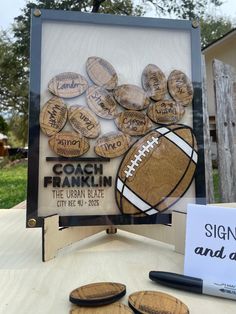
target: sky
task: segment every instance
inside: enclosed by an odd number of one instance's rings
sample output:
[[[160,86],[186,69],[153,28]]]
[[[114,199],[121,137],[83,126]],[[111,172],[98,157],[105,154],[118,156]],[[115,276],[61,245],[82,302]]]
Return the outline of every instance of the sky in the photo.
[[[0,29],[4,29],[5,30],[9,28],[12,22],[13,23],[14,21],[14,17],[19,15],[21,13],[20,9],[25,6],[26,0],[0,0]],[[217,12],[211,12],[214,16],[214,14],[219,15],[223,15],[229,17],[231,17],[235,22],[236,18],[236,0],[223,0],[224,2],[220,9],[217,9]]]

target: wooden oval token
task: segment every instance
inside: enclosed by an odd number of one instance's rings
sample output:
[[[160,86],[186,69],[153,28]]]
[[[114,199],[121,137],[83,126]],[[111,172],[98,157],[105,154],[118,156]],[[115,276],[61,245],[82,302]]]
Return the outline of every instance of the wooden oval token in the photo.
[[[185,106],[191,104],[193,97],[193,88],[192,84],[190,80],[185,73],[182,72],[178,70],[173,70],[170,74],[168,78],[168,86],[169,92],[173,98],[177,101],[182,103]]]
[[[69,298],[72,303],[83,306],[94,306],[103,305],[115,302],[116,301],[125,295],[126,291],[126,286],[120,283],[108,282],[97,282],[99,283],[94,283],[82,286],[72,291]]]
[[[90,110],[85,107],[81,106],[71,106],[68,111],[69,122],[75,131],[82,134],[84,136],[88,138],[95,138],[99,135],[101,128],[100,129],[100,124],[96,117]]]
[[[134,313],[151,314],[155,313],[158,314],[164,313],[167,314],[189,314],[189,310],[187,306],[180,300],[168,294],[156,291],[140,291],[134,293],[130,295],[128,300],[129,306],[136,312]]]
[[[103,87],[95,86],[96,85],[89,87],[86,93],[87,101],[87,103],[90,109],[97,115],[105,119],[114,119],[117,113],[117,104],[111,93],[110,93],[105,89]]]
[[[114,91],[114,96],[117,102],[123,107],[130,110],[142,110],[147,108],[150,103],[150,99],[147,96],[143,89],[138,86],[129,84],[125,84],[118,86]]]
[[[40,125],[42,132],[48,136],[51,136],[57,133],[63,128],[66,123],[67,119],[67,108],[62,99],[58,97],[52,97],[52,98],[48,100],[42,108],[39,119],[40,121]]]
[[[126,134],[121,133],[123,132],[111,132],[106,134],[99,138],[98,139],[95,145],[95,153],[100,156],[104,157],[113,158],[120,156],[126,152],[130,146],[131,142],[131,138]]]
[[[86,68],[88,75],[90,78],[96,85],[101,86],[108,90],[112,90],[117,86],[118,78],[117,74],[113,66],[107,61],[101,58],[93,56],[88,58],[86,64]]]
[[[148,132],[151,128],[152,127],[152,123],[148,117],[143,112],[130,110],[129,111],[125,111],[118,114],[116,120],[115,118],[115,122],[118,128],[123,132],[132,136],[136,136],[143,135]]]
[[[116,302],[116,303],[108,305],[96,307],[95,308],[87,307],[79,307],[73,308],[70,312],[70,314],[133,314],[133,311],[127,306],[119,302]]]
[[[64,131],[66,132],[60,132],[56,134],[49,139],[49,145],[54,152],[60,156],[69,157],[75,157],[80,156],[86,153],[89,149],[89,144],[87,139],[81,135],[77,133],[73,132],[68,132]]]
[[[163,100],[153,104],[148,107],[147,115],[153,122],[161,124],[173,124],[178,122],[183,116],[185,112],[183,105],[172,100]]]
[[[198,159],[196,140],[192,130],[189,126],[178,124],[158,127],[152,130],[142,137],[132,145],[124,157],[117,172],[116,187],[116,202],[121,212],[125,214],[140,216],[154,215],[163,212],[179,201],[191,185],[195,172]]]
[[[148,64],[145,68],[142,73],[142,78],[141,76],[142,84],[142,85],[145,91],[147,91],[147,95],[154,100],[158,101],[159,100],[163,99],[167,91],[167,81],[165,75],[158,66],[157,66],[153,64]]]
[[[57,75],[50,80],[48,84],[48,88],[50,92],[57,96],[65,98],[72,98],[80,95],[84,93],[88,87],[88,84],[86,79],[81,75],[77,73],[69,72],[65,72]]]

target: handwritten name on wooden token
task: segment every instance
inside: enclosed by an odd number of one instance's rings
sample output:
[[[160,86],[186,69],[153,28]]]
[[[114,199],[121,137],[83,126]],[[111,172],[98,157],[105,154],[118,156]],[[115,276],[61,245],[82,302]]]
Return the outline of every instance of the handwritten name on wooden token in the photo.
[[[181,71],[177,70],[173,70],[170,74],[168,78],[168,87],[170,95],[177,101],[181,102],[184,106],[190,105],[192,101],[193,97],[193,87],[191,82],[187,75]]]
[[[77,133],[73,132],[68,132],[64,131],[66,132],[60,132],[56,134],[49,139],[49,145],[51,148],[57,155],[67,157],[75,157],[80,156],[86,153],[89,149],[89,143],[87,139],[81,135]]]
[[[183,116],[185,112],[183,105],[172,100],[163,100],[153,104],[148,107],[147,115],[153,122],[162,124],[166,124],[177,123]]]
[[[116,301],[126,294],[126,286],[122,284],[113,282],[97,282],[99,283],[94,283],[82,286],[78,288],[73,290],[70,294],[70,301],[75,304],[80,305],[87,306],[108,304]]]
[[[132,136],[136,136],[145,134],[146,133],[151,129],[152,125],[152,123],[148,117],[143,112],[130,110],[129,111],[125,111],[118,114],[115,120],[115,122],[118,128],[123,132],[128,134]]]
[[[149,105],[151,101],[150,100],[147,96],[143,89],[138,86],[129,84],[125,84],[118,86],[114,91],[114,96],[117,102],[123,107],[130,110],[141,110],[146,109]]]
[[[180,300],[175,297],[168,294],[157,291],[139,291],[130,295],[128,301],[131,308],[137,313],[158,314],[162,313],[169,314],[189,314],[189,310],[187,306]]]
[[[68,115],[69,121],[71,125],[75,131],[80,133],[84,136],[88,138],[94,138],[98,137],[101,127],[100,129],[100,124],[96,117],[88,108],[81,106],[71,106],[68,110]]]
[[[105,119],[114,119],[117,113],[117,104],[112,94],[102,87],[97,86],[93,86],[89,87],[86,93],[87,101],[87,103],[90,109],[97,115]]]
[[[98,139],[95,145],[95,153],[100,156],[105,157],[114,158],[120,156],[126,152],[129,149],[131,141],[130,136],[121,132],[111,132],[106,134],[99,138]]]
[[[142,79],[142,85],[145,91],[147,91],[147,95],[154,100],[158,101],[159,100],[163,99],[167,91],[167,80],[164,73],[163,73],[159,67],[153,64],[148,64],[145,68],[142,73],[141,81]]]
[[[48,136],[51,136],[59,132],[64,126],[67,120],[67,108],[62,99],[58,97],[52,97],[52,98],[48,100],[42,108],[39,119],[40,121],[40,125],[42,132]]]
[[[99,57],[89,57],[87,60],[86,64],[86,68],[88,75],[90,78],[96,85],[101,86],[108,90],[112,90],[117,86],[118,78],[117,74],[113,66],[107,61]]]
[[[119,302],[116,302],[116,303],[108,305],[96,307],[90,308],[92,307],[74,307],[72,310],[71,308],[70,314],[133,314],[133,311],[127,306]]]
[[[48,86],[49,91],[55,95],[60,97],[67,98],[72,98],[80,95],[84,93],[88,87],[88,84],[86,79],[81,75],[77,73],[69,72],[66,72],[59,74],[54,77],[49,81]]]

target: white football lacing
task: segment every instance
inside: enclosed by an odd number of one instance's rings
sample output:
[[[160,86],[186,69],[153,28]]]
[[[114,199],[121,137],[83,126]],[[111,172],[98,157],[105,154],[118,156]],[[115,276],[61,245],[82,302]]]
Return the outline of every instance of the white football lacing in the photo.
[[[126,174],[126,178],[131,177],[132,177],[134,172],[135,172],[135,167],[137,167],[140,165],[138,164],[142,162],[142,157],[145,157],[147,152],[148,154],[150,150],[151,147],[151,150],[154,146],[154,144],[158,144],[160,138],[152,136],[152,140],[150,142],[148,139],[147,144],[147,145],[144,144],[138,152],[138,155],[133,156],[136,158],[133,160],[131,160],[131,164],[126,166],[128,169],[123,172]]]

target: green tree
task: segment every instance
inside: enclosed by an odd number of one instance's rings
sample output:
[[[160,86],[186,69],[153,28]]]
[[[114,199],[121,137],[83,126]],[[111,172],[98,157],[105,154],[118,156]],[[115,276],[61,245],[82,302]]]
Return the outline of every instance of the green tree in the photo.
[[[0,133],[7,134],[8,130],[8,125],[4,118],[1,116],[0,117]]]
[[[222,17],[214,18],[211,16],[207,16],[204,20],[202,17],[200,21],[201,31],[201,37],[202,47],[206,46],[212,42],[218,39],[228,32],[233,28],[232,22],[228,19],[226,19]]]

